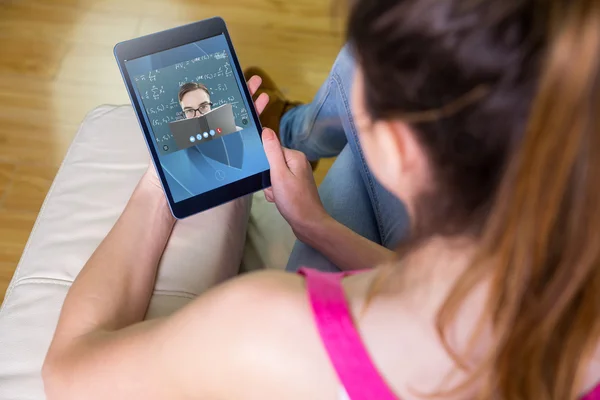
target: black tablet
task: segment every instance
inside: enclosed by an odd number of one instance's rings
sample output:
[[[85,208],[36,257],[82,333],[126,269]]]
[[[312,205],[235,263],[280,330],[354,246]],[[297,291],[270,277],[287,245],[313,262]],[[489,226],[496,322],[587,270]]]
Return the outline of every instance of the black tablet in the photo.
[[[261,126],[224,22],[221,18],[214,18],[119,43],[115,46],[114,53],[173,214],[177,218],[183,218],[270,186],[269,166],[261,141]]]

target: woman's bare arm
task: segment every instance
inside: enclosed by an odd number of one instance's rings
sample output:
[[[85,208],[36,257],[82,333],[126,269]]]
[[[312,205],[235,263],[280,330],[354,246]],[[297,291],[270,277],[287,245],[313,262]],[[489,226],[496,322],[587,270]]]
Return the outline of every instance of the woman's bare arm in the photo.
[[[124,211],[110,232],[90,258],[71,287],[65,301],[53,343],[58,346],[66,339],[92,331],[117,330],[140,321],[144,318],[154,287],[158,264],[173,228],[175,221],[169,210],[164,194],[147,176],[152,172],[148,172],[136,188]]]
[[[146,321],[115,331],[92,331],[76,337],[65,331],[59,348],[53,343],[44,373],[47,398],[51,400],[160,399],[299,399],[333,399],[337,392],[336,377],[320,340],[306,296],[303,280],[298,276],[276,271],[249,274],[229,281],[210,290],[170,317],[158,320]]]
[[[375,267],[386,263],[393,259],[395,255],[394,252],[356,233],[349,228],[340,223],[328,215],[327,215],[315,222],[306,224],[302,223],[296,225],[294,230],[299,240],[311,247],[320,252],[334,264],[345,270],[361,270]]]

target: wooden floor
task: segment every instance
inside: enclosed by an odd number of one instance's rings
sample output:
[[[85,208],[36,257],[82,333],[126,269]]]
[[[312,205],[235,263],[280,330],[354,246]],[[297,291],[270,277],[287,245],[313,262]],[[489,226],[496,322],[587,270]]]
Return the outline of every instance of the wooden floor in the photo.
[[[310,100],[324,79],[342,43],[340,20],[334,18],[329,0],[21,0],[0,0],[0,302],[11,278],[44,198],[78,125],[90,109],[102,104],[123,104],[129,102],[112,54],[113,45],[120,41],[216,15],[222,16],[227,22],[242,66],[260,65],[270,72],[291,98],[303,101]],[[330,163],[324,162],[317,172],[317,180],[321,179]]]

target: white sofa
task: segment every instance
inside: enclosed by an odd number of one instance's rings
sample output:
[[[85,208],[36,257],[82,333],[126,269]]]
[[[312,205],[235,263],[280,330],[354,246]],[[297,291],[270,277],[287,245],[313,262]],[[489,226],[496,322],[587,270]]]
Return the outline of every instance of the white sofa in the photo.
[[[71,283],[99,243],[106,235],[123,209],[132,191],[148,164],[149,155],[131,106],[102,106],[89,113],[83,122],[47,195],[0,310],[0,400],[45,399],[40,373],[41,366],[51,339],[64,298]],[[291,230],[272,204],[267,203],[261,192],[251,198],[241,199],[178,222],[162,259],[155,291],[147,318],[169,313],[185,304],[208,287],[236,274],[239,269],[284,268],[295,238]]]

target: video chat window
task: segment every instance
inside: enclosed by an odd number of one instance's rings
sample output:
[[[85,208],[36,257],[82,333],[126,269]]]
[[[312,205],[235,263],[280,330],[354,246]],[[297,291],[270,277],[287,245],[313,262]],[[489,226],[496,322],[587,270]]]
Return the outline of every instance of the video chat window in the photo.
[[[126,62],[126,66],[154,138],[155,146],[173,198],[177,202],[264,171],[268,169],[268,163],[264,154],[260,137],[240,87],[243,81],[233,66],[226,40],[223,35],[214,37]]]

